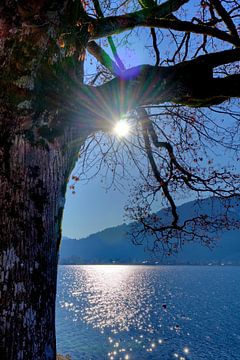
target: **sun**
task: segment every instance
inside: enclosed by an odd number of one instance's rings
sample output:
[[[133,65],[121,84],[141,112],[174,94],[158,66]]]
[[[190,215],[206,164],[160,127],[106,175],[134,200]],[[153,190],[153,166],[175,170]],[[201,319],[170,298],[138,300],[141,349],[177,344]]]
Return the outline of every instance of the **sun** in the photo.
[[[119,137],[126,137],[130,132],[130,126],[126,120],[127,119],[122,119],[118,121],[114,127],[113,132]]]

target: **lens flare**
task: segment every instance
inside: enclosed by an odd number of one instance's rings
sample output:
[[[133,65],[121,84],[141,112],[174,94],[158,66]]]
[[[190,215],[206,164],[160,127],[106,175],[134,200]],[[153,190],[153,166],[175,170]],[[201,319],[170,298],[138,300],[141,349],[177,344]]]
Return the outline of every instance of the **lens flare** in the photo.
[[[120,137],[126,137],[130,132],[130,126],[126,120],[124,119],[120,120],[116,123],[116,124],[113,130],[116,135]]]

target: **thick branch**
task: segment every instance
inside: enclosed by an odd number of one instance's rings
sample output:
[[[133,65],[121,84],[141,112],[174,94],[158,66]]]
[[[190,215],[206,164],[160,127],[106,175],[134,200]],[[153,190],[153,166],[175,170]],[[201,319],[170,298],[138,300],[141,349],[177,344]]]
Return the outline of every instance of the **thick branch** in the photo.
[[[233,74],[235,75],[230,75],[224,78],[217,78],[212,80],[211,85],[211,93],[214,94],[221,96],[232,97],[240,97],[240,74]]]
[[[155,161],[154,158],[153,154],[149,137],[147,124],[148,120],[148,115],[145,110],[146,109],[139,109],[138,112],[139,116],[141,116],[140,120],[141,122],[142,127],[142,131],[145,147],[146,153],[153,172],[155,178],[159,184],[159,188],[161,188],[163,192],[171,207],[172,216],[173,216],[172,226],[177,226],[178,221],[179,217],[178,217],[176,205],[169,191],[168,184],[161,176]],[[147,122],[145,121],[147,118]]]
[[[112,119],[117,118],[129,111],[135,110],[138,106],[144,106],[169,102],[196,107],[203,107],[218,104],[232,97],[240,97],[240,74],[233,75],[222,78],[213,78],[212,72],[212,68],[219,65],[240,60],[240,49],[230,50],[212,54],[207,54],[199,57],[191,61],[187,61],[174,66],[160,67],[145,65],[132,68],[122,72],[110,57],[95,43],[90,43],[89,49],[93,55],[97,58],[114,73],[117,77],[102,85],[97,87],[75,84],[66,94],[65,99],[65,108],[74,112],[73,117],[74,121],[79,122],[79,118],[82,118],[81,126],[92,127],[96,129],[106,130],[112,126]],[[53,98],[53,93],[51,85],[48,92],[45,88],[46,99]]]
[[[162,14],[161,18],[156,18],[155,15],[151,17],[148,14],[139,16],[138,13],[125,15],[113,17],[106,17],[106,18],[93,21],[91,27],[91,39],[96,39],[108,36],[130,30],[138,26],[147,27],[154,27],[164,29],[169,29],[182,32],[189,32],[199,34],[207,35],[227,42],[235,45],[239,47],[239,39],[227,33],[216,28],[201,24],[195,24],[191,22],[187,21],[181,21],[174,18],[170,18],[164,19]]]
[[[129,30],[137,26],[143,25],[142,23],[147,21],[148,19],[163,18],[171,14],[179,9],[183,5],[189,1],[187,0],[169,0],[155,7],[145,8],[145,9],[124,15],[107,17],[101,19],[95,20],[91,19],[91,31],[92,39],[95,39],[112,35],[120,33],[124,31]]]
[[[88,43],[87,49],[91,55],[92,55],[102,64],[111,71],[114,75],[119,76],[121,75],[121,71],[117,65],[111,58],[95,41],[92,41]]]
[[[153,43],[153,49],[154,47],[156,57],[156,61],[155,65],[158,66],[160,62],[160,53],[158,47],[157,41],[157,37],[156,32],[154,28],[149,29],[151,30],[151,34]]]
[[[240,41],[237,30],[233,21],[231,17],[221,3],[221,1],[217,0],[211,0],[211,2],[219,15],[220,15],[232,35],[236,40],[238,43],[239,45],[240,43]]]
[[[213,68],[223,65],[235,62],[240,61],[240,48],[236,48],[238,49],[234,49],[226,50],[218,52],[202,55],[193,60],[188,62],[188,63],[197,64],[205,64],[210,67]]]
[[[117,53],[117,50],[113,40],[111,36],[109,36],[108,39],[109,44],[115,59],[120,69],[124,70],[124,66],[122,62]],[[101,9],[101,7],[98,0],[93,0],[94,5],[97,16],[101,19],[102,18],[104,18],[104,15]]]
[[[214,79],[210,68],[226,63],[240,59],[240,49],[238,49],[202,56],[193,61],[185,62],[171,67],[156,67],[148,65],[141,66],[127,70],[121,75],[121,79],[116,78],[101,86],[99,91],[110,99],[118,99],[115,103],[116,109],[118,113],[125,112],[133,109],[140,105],[157,104],[167,102],[199,107],[203,107],[222,102],[231,97],[240,97],[240,87],[239,85],[240,75],[233,75],[223,78]]]
[[[137,26],[154,27],[164,29],[169,29],[182,32],[191,32],[191,33],[207,35],[233,44],[239,47],[239,40],[225,32],[220,30],[216,27],[212,27],[202,24],[195,24],[191,22],[187,21],[183,21],[174,19],[149,19],[144,22],[144,21]]]

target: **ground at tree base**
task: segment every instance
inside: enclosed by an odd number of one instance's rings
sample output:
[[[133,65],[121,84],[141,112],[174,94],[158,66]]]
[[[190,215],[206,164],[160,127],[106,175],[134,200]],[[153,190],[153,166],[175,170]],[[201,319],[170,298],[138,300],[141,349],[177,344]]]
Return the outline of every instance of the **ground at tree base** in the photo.
[[[55,360],[71,360],[71,357],[68,355],[64,356],[59,354],[57,354],[57,359]]]

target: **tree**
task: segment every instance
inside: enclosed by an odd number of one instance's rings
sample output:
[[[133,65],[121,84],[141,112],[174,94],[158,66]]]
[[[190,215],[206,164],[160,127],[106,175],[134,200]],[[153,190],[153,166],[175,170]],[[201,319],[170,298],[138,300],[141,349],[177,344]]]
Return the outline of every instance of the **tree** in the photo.
[[[203,145],[206,139],[237,151],[237,138],[239,122],[238,102],[231,99],[240,97],[239,75],[240,43],[238,31],[239,1],[199,1],[195,12],[191,1],[168,0],[162,3],[142,1],[138,2],[80,1],[14,1],[8,0],[1,5],[0,31],[1,35],[1,90],[0,157],[1,161],[0,180],[1,187],[0,200],[1,207],[0,222],[1,248],[1,356],[7,359],[52,359],[56,358],[55,337],[55,300],[58,252],[61,235],[61,224],[67,181],[75,163],[80,149],[92,133],[96,140],[98,132],[109,132],[113,124],[108,119],[120,117],[124,114],[131,114],[138,132],[134,146],[144,153],[150,164],[149,173],[143,176],[149,181],[137,196],[144,200],[151,194],[161,193],[170,206],[172,219],[168,229],[156,227],[151,230],[143,205],[136,209],[130,208],[133,217],[142,220],[145,228],[158,234],[166,230],[174,235],[185,229],[180,225],[173,194],[175,189],[189,189],[198,193],[209,193],[228,198],[238,193],[239,176],[230,170],[216,171],[207,162],[204,167],[205,173],[200,174],[199,156],[194,156],[195,138],[190,141],[193,131]],[[112,37],[141,27],[150,29],[156,61],[156,65],[143,65],[125,70]],[[90,83],[84,82],[84,64],[87,50],[104,66]],[[206,107],[217,113],[225,112],[229,123],[215,124],[215,117],[210,126],[209,110],[204,113]],[[171,58],[157,47],[162,34],[172,54]],[[171,119],[175,125],[168,129],[160,124],[155,105],[159,106],[160,118]],[[107,38],[113,55],[113,59],[99,44],[98,39]],[[171,134],[178,133],[183,141],[176,143],[171,140]],[[195,166],[186,163],[185,152],[196,161]],[[221,137],[224,129],[226,138]],[[133,154],[129,147],[129,157]],[[159,164],[165,166],[160,171]]]

